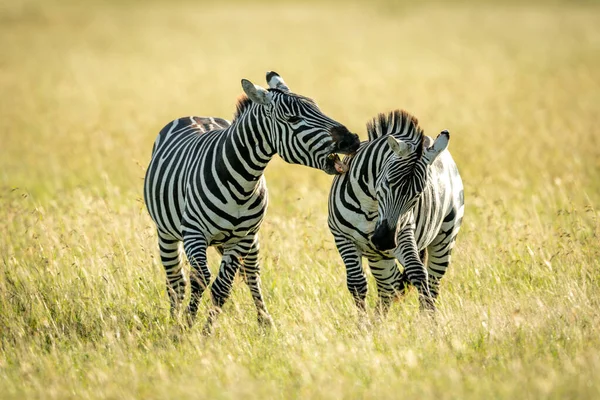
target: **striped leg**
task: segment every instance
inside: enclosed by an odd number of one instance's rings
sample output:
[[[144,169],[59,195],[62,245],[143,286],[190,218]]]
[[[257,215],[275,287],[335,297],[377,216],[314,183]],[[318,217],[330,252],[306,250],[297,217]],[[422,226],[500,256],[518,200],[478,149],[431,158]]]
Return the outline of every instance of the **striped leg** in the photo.
[[[255,236],[250,251],[243,259],[241,266],[242,276],[249,287],[258,313],[258,322],[260,326],[270,327],[273,325],[273,321],[267,309],[263,299],[261,288],[260,268],[258,260],[259,256],[259,241],[257,236]]]
[[[381,259],[377,260],[369,259],[369,266],[377,284],[378,294],[378,304],[377,311],[380,317],[385,317],[389,309],[391,302],[399,288],[399,284],[402,278],[402,274],[398,268],[394,259]]]
[[[451,260],[451,253],[455,243],[462,219],[462,213],[459,219],[454,218],[460,214],[453,211],[446,216],[439,233],[428,248],[429,255],[427,264],[428,268],[430,287],[432,297],[436,300],[439,293],[439,285],[440,281],[446,272]]]
[[[215,320],[221,312],[223,306],[229,297],[231,292],[233,281],[243,259],[249,253],[252,244],[244,241],[230,246],[224,247],[224,251],[218,274],[211,287],[212,308],[209,310],[209,314],[203,330],[203,334],[210,334]]]
[[[359,312],[366,313],[366,305],[365,301],[367,293],[367,280],[362,265],[361,254],[360,252],[353,243],[343,238],[335,237],[335,243],[337,248],[346,267],[347,279],[347,287],[351,294],[359,311]]]
[[[409,288],[410,282],[408,278],[406,273],[406,269],[403,269],[398,280],[395,284],[395,288],[398,299],[399,298],[403,297],[407,292]],[[424,265],[427,265],[427,249],[424,249],[419,252],[419,257],[421,261]]]
[[[184,233],[184,249],[191,266],[190,276],[191,294],[190,303],[188,307],[189,317],[189,322],[192,323],[196,316],[201,298],[205,289],[209,286],[211,274],[207,264],[207,258],[206,253],[207,247],[207,243],[202,234],[188,231]]]
[[[171,316],[175,318],[182,303],[185,293],[186,282],[181,260],[181,254],[179,246],[180,241],[158,230],[158,242],[161,261],[166,271],[166,285],[170,303]]]
[[[435,307],[433,301],[429,287],[429,283],[428,272],[422,261],[415,241],[413,229],[405,229],[400,233],[398,243],[395,254],[400,263],[404,266],[404,270],[407,278],[412,285],[416,287],[419,293],[419,301],[421,310],[428,310],[433,311]]]

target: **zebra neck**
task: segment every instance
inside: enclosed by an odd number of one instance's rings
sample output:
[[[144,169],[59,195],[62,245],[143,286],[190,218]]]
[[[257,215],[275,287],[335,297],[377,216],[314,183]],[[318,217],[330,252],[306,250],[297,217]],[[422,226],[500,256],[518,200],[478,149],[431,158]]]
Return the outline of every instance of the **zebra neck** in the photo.
[[[222,155],[219,163],[219,169],[226,170],[239,187],[245,191],[250,192],[255,188],[263,174],[268,163],[275,154],[269,141],[268,136],[265,131],[260,127],[265,124],[259,124],[254,116],[247,118],[244,116],[236,121],[227,129],[223,132]]]

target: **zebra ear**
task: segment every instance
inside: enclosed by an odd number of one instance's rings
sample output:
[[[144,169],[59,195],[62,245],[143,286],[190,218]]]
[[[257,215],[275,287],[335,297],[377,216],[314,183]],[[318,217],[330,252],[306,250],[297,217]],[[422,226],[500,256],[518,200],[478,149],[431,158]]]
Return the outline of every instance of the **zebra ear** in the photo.
[[[268,71],[266,74],[266,80],[268,84],[271,89],[277,89],[285,92],[289,92],[290,90],[280,75],[274,71]]]
[[[392,136],[388,136],[386,140],[388,144],[395,154],[400,157],[403,157],[410,153],[413,149],[411,145],[407,143],[397,139],[396,138]]]
[[[447,149],[449,142],[450,135],[448,131],[444,129],[437,137],[430,148],[425,149],[423,157],[427,164],[431,164],[443,151]]]
[[[263,88],[259,86],[254,84],[248,80],[242,79],[241,83],[244,91],[247,96],[254,102],[258,104],[265,105],[269,105],[272,101],[272,94]]]

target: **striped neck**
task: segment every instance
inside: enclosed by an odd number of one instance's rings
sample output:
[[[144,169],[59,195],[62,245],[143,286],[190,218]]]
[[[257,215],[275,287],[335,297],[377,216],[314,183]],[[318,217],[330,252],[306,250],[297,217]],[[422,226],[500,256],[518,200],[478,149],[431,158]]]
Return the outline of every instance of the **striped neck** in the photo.
[[[222,151],[222,156],[217,162],[217,168],[221,170],[226,169],[232,177],[239,189],[245,192],[252,192],[261,178],[268,163],[275,154],[268,134],[271,128],[269,119],[265,112],[264,108],[254,105],[233,121],[232,125],[223,132]]]

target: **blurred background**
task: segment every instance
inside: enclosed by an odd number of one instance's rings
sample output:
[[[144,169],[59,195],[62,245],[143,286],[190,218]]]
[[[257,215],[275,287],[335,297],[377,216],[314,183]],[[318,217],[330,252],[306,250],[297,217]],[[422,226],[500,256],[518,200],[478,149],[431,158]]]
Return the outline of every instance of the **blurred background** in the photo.
[[[535,194],[558,179],[571,190],[584,190],[597,199],[598,164],[597,109],[599,102],[598,54],[600,39],[597,8],[581,2],[419,2],[270,2],[53,1],[22,0],[2,3],[0,127],[3,136],[1,184],[23,187],[43,196],[78,185],[93,186],[103,175],[121,189],[139,188],[143,170],[136,165],[146,166],[155,135],[169,120],[186,115],[212,115],[231,118],[243,77],[263,85],[266,70],[277,70],[296,92],[314,98],[325,111],[365,138],[365,123],[378,113],[402,107],[417,116],[430,137],[447,128],[452,134],[452,148],[471,190],[486,184],[499,190],[494,195]],[[291,167],[283,175],[310,175],[315,172]]]
[[[592,373],[600,367],[598,335],[592,329],[599,324],[600,196],[600,7],[597,1],[276,1],[150,1],[0,0],[0,281],[0,327],[6,364],[0,356],[0,381],[13,395],[43,393],[51,387],[55,397],[80,392],[80,376],[66,368],[76,364],[89,367],[89,384],[107,395],[139,395],[140,391],[123,392],[132,370],[150,364],[143,352],[168,325],[163,269],[158,262],[154,228],[142,202],[143,178],[156,134],[171,120],[186,115],[233,117],[243,77],[266,87],[265,71],[278,71],[293,91],[315,99],[323,111],[366,139],[365,123],[379,113],[401,108],[414,114],[430,137],[447,128],[451,133],[450,149],[464,180],[466,208],[463,226],[441,296],[449,340],[430,339],[429,331],[402,331],[418,314],[415,307],[395,305],[389,320],[392,333],[379,345],[387,357],[400,353],[400,364],[424,365],[422,377],[435,372],[439,380],[429,386],[401,382],[403,392],[445,395],[503,386],[495,394],[519,393],[524,386],[541,396],[563,384],[566,396],[585,397],[599,390]],[[265,297],[281,330],[303,338],[295,342],[275,339],[265,346],[299,358],[288,362],[274,357],[263,367],[254,366],[255,354],[237,344],[256,341],[243,327],[256,327],[253,308],[243,284],[236,283],[230,308],[222,317],[223,350],[237,352],[240,369],[232,369],[216,350],[206,369],[215,390],[243,390],[226,371],[247,377],[250,387],[286,365],[285,374],[302,377],[277,391],[255,392],[275,396],[304,383],[343,395],[357,381],[369,387],[374,370],[381,374],[380,394],[398,393],[390,383],[400,373],[372,348],[345,331],[355,316],[342,265],[326,225],[329,175],[274,159],[266,171],[271,203],[261,234]],[[148,395],[171,394],[159,386],[166,379],[184,380],[192,374],[201,383],[210,381],[199,369],[181,370],[172,365],[193,365],[195,361],[184,358],[170,364],[170,379],[153,370]],[[98,348],[119,349],[129,360],[98,372],[78,356],[87,348],[91,360],[111,358]],[[74,351],[56,359],[39,356],[53,346]],[[126,347],[107,332],[131,332]],[[338,365],[339,380],[319,380],[330,373],[329,365]],[[496,344],[498,358],[483,354]],[[210,254],[213,271],[219,263],[214,252]],[[353,344],[325,345],[348,339]],[[70,383],[61,384],[60,368]],[[371,281],[369,302],[375,299]],[[362,354],[349,351],[357,345]]]

